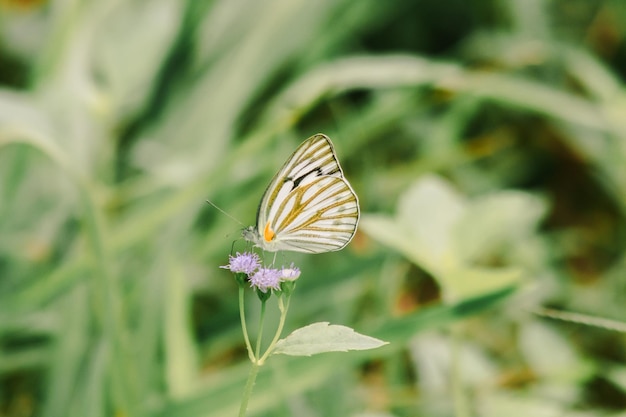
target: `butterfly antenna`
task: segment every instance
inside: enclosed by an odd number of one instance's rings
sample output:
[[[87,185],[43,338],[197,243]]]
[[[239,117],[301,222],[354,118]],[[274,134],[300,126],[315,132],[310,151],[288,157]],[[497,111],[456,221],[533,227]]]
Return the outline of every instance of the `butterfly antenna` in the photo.
[[[225,211],[211,201],[207,199],[206,202],[225,215],[237,223],[241,224],[240,225],[245,227],[245,225],[240,221],[236,218]]]

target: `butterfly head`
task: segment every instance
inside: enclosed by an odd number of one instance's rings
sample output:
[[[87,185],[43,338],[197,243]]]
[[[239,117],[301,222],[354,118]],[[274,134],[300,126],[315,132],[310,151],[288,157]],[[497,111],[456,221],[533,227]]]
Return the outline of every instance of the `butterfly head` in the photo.
[[[256,244],[260,241],[260,237],[255,227],[253,226],[248,226],[242,230],[242,235],[244,239],[248,241]]]
[[[262,235],[258,227],[250,226],[242,230],[242,234],[245,239],[253,243],[258,247],[262,248],[269,251],[276,251],[275,245],[276,233],[272,228],[269,221],[268,221],[263,229]]]

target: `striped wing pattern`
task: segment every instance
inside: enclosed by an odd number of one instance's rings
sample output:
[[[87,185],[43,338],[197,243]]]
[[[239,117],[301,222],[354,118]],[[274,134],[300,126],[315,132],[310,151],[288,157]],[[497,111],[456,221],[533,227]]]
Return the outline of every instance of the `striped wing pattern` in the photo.
[[[256,227],[244,230],[244,237],[254,242],[263,249],[269,251],[293,251],[311,253],[319,253],[339,250],[347,245],[355,233],[359,218],[358,198],[345,178],[337,160],[332,143],[328,137],[322,134],[317,134],[304,141],[274,177],[265,192],[258,210]]]

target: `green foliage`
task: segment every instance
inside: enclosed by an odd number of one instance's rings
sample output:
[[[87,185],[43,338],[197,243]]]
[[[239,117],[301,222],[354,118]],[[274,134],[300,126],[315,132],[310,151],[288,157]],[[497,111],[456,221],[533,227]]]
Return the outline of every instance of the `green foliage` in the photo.
[[[537,316],[543,306],[624,321],[626,172],[626,67],[623,1],[409,1],[405,2],[291,1],[15,1],[0,1],[0,416],[148,416],[188,417],[236,415],[248,366],[237,311],[237,285],[223,266],[231,250],[243,250],[239,225],[204,202],[208,199],[250,225],[263,189],[283,161],[303,139],[322,131],[332,138],[347,177],[359,195],[363,216],[360,232],[345,251],[319,255],[279,254],[286,262],[295,261],[303,272],[291,301],[287,332],[315,321],[341,323],[391,344],[371,351],[323,354],[305,358],[278,355],[259,373],[248,415],[437,415],[526,416],[531,415],[618,416],[626,406],[626,349],[621,332]],[[268,320],[278,317],[268,304]]]
[[[283,354],[297,356],[310,356],[316,354],[330,352],[346,352],[350,350],[364,350],[377,348],[386,344],[386,342],[364,335],[360,334],[345,326],[339,325],[331,325],[327,322],[317,322],[293,331],[292,333],[283,339],[279,340],[271,354]]]

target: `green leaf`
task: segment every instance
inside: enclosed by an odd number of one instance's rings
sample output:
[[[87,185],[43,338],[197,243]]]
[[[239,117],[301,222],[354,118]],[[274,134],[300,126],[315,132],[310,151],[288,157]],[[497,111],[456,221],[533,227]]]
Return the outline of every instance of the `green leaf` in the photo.
[[[482,258],[500,254],[510,250],[517,245],[528,246],[532,241],[532,237],[536,232],[538,226],[548,209],[547,201],[529,193],[512,190],[504,190],[481,197],[471,201],[455,229],[455,240],[458,256],[467,262],[475,262]]]
[[[514,267],[500,268],[490,268],[475,266],[468,266],[455,270],[447,271],[439,277],[441,284],[446,290],[443,295],[445,301],[455,302],[506,289],[521,283],[523,275],[522,269]]]
[[[375,239],[401,253],[434,277],[441,286],[444,301],[456,301],[520,284],[525,272],[518,262],[519,253],[530,252],[537,247],[536,232],[539,223],[547,211],[547,204],[545,200],[529,193],[512,190],[503,191],[472,199],[463,198],[445,179],[432,175],[427,175],[416,181],[400,199],[396,216],[369,214],[363,215],[360,225],[363,230]],[[503,260],[504,266],[490,266],[493,258]]]
[[[283,354],[295,356],[309,356],[320,353],[329,352],[345,352],[351,350],[365,350],[377,348],[388,343],[375,338],[360,334],[348,327],[340,325],[331,325],[327,322],[319,322],[297,329],[285,338],[278,341],[272,354]]]
[[[453,232],[455,226],[463,215],[466,203],[460,195],[445,180],[433,175],[428,175],[416,181],[410,189],[402,196],[398,206],[398,213],[396,217],[371,214],[366,214],[362,216],[360,227],[367,233],[379,241],[397,250],[435,276],[441,275],[444,271],[458,268],[460,259],[455,252],[456,247]]]

